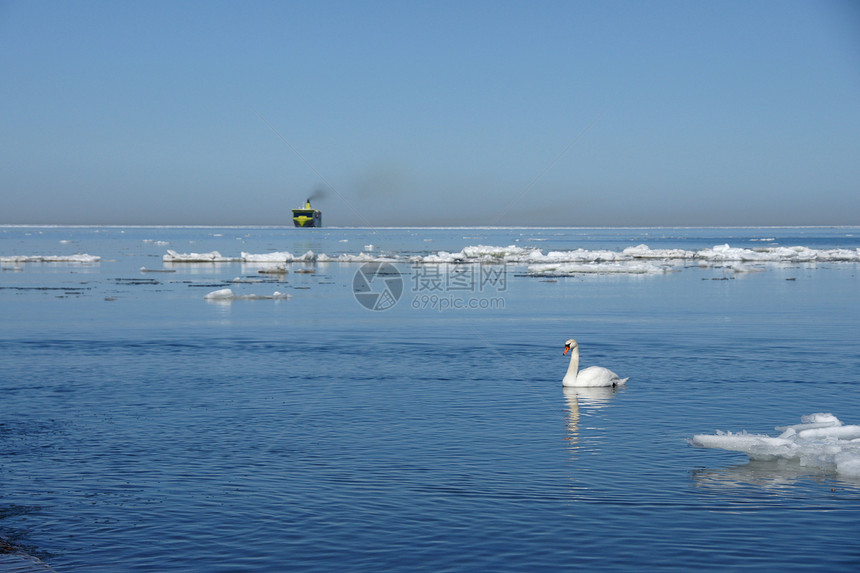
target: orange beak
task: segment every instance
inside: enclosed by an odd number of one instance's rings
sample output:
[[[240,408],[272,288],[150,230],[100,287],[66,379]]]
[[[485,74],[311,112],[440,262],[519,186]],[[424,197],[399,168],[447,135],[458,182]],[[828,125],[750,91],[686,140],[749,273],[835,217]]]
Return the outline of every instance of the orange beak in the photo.
[[[570,347],[569,346],[565,346],[563,353],[563,355],[567,355],[566,354],[570,349]]]

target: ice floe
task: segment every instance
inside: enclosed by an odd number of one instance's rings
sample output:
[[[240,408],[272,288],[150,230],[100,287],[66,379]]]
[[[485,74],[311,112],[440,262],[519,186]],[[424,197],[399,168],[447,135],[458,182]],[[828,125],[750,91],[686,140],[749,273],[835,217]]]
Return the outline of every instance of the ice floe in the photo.
[[[228,288],[224,288],[210,292],[204,296],[205,300],[213,301],[230,302],[236,300],[284,300],[292,298],[292,295],[275,291],[270,295],[258,295],[254,294],[244,295],[234,293],[232,289]]]
[[[698,447],[742,452],[747,454],[751,460],[769,460],[782,459],[796,461],[802,466],[813,467],[853,477],[860,477],[860,425],[844,425],[834,414],[824,413],[816,413],[801,417],[801,424],[786,426],[776,426],[776,430],[782,432],[779,436],[774,437],[763,434],[753,434],[743,431],[738,433],[719,431],[714,434],[705,434],[695,435],[687,441],[691,444]]]
[[[625,255],[634,258],[669,260],[676,259],[694,259],[718,262],[765,262],[784,263],[807,262],[860,262],[860,249],[812,249],[804,246],[784,247],[764,247],[751,249],[732,247],[727,244],[719,245],[697,251],[688,251],[680,249],[651,249],[645,244],[632,247],[628,247],[621,252]]]
[[[636,246],[625,248],[622,252],[624,256],[636,259],[658,259],[663,260],[690,259],[695,258],[697,252],[680,249],[652,249],[646,245],[641,244]]]
[[[317,260],[317,256],[313,251],[309,250],[304,255],[296,256],[289,252],[277,252],[258,254],[243,252],[241,254],[240,261],[247,263],[278,263],[301,262],[313,262]]]
[[[16,256],[6,256],[0,257],[0,263],[79,263],[86,264],[100,262],[101,257],[87,254],[76,254],[74,255],[38,255]]]
[[[285,264],[279,264],[275,265],[266,265],[261,268],[257,270],[258,274],[284,275],[289,273],[289,270],[287,269]]]
[[[162,258],[163,262],[174,263],[207,263],[205,262],[216,263],[242,262],[241,258],[224,257],[217,251],[213,251],[205,253],[179,253],[173,250],[168,250],[166,254]]]
[[[752,250],[743,248],[731,247],[727,244],[715,246],[709,249],[704,249],[696,253],[696,258],[712,261],[737,261],[798,262],[812,262],[818,260],[820,255],[823,260],[832,260],[828,253],[804,247],[775,247]]]
[[[804,246],[786,247],[761,247],[754,249],[732,247],[726,244],[698,250],[670,249],[653,249],[643,243],[620,251],[577,249],[558,251],[544,251],[535,247],[474,245],[465,247],[459,252],[439,251],[422,255],[413,255],[378,252],[375,246],[366,245],[363,252],[331,255],[309,251],[300,256],[284,251],[259,254],[244,252],[238,257],[224,257],[217,251],[206,253],[179,253],[170,249],[162,258],[167,263],[236,262],[265,265],[286,265],[292,263],[313,263],[317,262],[354,263],[379,262],[418,264],[489,264],[496,263],[529,265],[529,272],[536,275],[592,273],[622,273],[639,274],[662,273],[674,267],[688,266],[692,263],[701,266],[723,266],[740,273],[756,272],[767,269],[762,265],[831,262],[860,262],[860,249],[812,249]]]

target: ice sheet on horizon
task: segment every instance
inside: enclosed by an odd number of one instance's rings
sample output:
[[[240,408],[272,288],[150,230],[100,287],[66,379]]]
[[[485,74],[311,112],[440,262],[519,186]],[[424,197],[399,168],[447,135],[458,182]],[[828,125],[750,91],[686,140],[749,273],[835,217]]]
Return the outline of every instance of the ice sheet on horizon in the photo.
[[[774,429],[783,432],[775,438],[764,434],[751,434],[744,431],[739,433],[719,431],[714,434],[698,434],[688,440],[690,444],[698,447],[742,452],[747,454],[751,460],[764,460],[785,459],[799,462],[801,466],[814,467],[852,477],[860,477],[860,425],[845,425],[834,415],[827,413],[816,413],[801,417],[801,424],[786,426],[778,426]]]
[[[465,247],[459,252],[438,251],[427,255],[408,256],[389,253],[385,254],[365,251],[353,254],[347,253],[331,256],[324,253],[315,254],[312,250],[298,256],[286,251],[259,254],[244,252],[238,257],[224,257],[217,251],[206,253],[179,253],[169,249],[162,261],[171,263],[238,262],[253,264],[283,264],[299,262],[330,262],[351,263],[384,262],[422,264],[506,263],[534,265],[576,263],[619,263],[617,267],[607,266],[602,272],[615,270],[619,272],[663,272],[665,265],[676,266],[695,260],[701,265],[719,264],[772,263],[860,262],[860,249],[813,249],[801,246],[787,247],[763,247],[752,249],[733,247],[727,244],[694,251],[679,249],[653,249],[643,244],[616,251],[578,249],[546,252],[535,247],[473,245]],[[661,262],[664,267],[629,264],[638,261]],[[576,271],[571,266],[567,272],[592,272],[592,266]],[[740,273],[762,268],[738,266]]]
[[[101,257],[87,254],[76,254],[74,255],[28,255],[24,256],[20,255],[6,256],[0,257],[0,263],[55,263],[59,262],[66,263],[81,263],[86,264],[100,262]]]

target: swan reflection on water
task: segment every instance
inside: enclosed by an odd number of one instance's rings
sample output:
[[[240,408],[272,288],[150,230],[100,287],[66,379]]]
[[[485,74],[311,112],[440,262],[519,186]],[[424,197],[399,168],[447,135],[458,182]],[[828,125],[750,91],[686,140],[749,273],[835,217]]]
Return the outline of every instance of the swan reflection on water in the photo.
[[[580,437],[580,419],[581,415],[580,408],[600,409],[606,407],[623,386],[585,387],[576,387],[564,386],[563,391],[568,404],[569,414],[567,419],[568,433],[567,439],[571,442],[571,446],[576,448]]]

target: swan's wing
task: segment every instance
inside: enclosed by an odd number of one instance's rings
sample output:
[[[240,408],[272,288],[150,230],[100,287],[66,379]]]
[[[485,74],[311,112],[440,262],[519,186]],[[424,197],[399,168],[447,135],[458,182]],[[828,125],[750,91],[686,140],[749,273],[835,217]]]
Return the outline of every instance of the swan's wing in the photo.
[[[576,376],[577,385],[584,386],[609,386],[626,382],[627,378],[622,380],[617,374],[610,370],[599,366],[592,366],[580,371]]]

